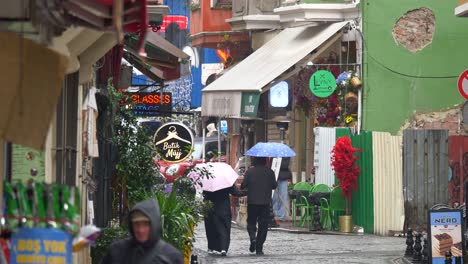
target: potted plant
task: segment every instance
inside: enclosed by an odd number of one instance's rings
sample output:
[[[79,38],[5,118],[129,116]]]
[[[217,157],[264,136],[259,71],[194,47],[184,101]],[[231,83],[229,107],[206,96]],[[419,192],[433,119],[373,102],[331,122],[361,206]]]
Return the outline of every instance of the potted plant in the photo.
[[[352,194],[352,190],[357,191],[357,186],[358,176],[361,172],[359,166],[356,162],[359,158],[354,154],[361,151],[360,149],[352,147],[351,140],[349,137],[345,136],[339,138],[332,150],[331,164],[335,172],[336,177],[338,180],[338,185],[341,187],[342,193],[346,200],[345,215],[339,217],[340,232],[351,232],[353,227],[352,220],[351,204]]]

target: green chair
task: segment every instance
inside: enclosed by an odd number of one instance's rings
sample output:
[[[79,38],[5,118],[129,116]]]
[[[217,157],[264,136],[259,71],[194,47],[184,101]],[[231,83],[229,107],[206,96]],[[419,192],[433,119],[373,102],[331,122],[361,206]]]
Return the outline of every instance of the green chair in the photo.
[[[314,217],[315,204],[311,203],[310,204],[309,196],[314,192],[327,192],[327,193],[331,191],[330,187],[325,184],[317,184],[312,186],[308,195],[301,195],[300,199],[302,206],[302,207],[305,211],[305,213],[301,219],[300,227],[304,227],[307,221],[307,226],[310,231],[311,226],[309,226],[313,223]],[[323,223],[322,219],[320,222]]]
[[[324,184],[317,184],[313,186],[312,192],[331,192],[331,188],[328,185]]]
[[[300,226],[303,228],[307,220],[307,226],[310,231],[310,226],[313,221],[314,208],[314,204],[310,203],[308,197],[312,191],[310,191],[310,193],[305,196],[306,195],[301,195],[300,198],[301,203],[303,204],[302,207],[304,209],[305,213],[302,217],[301,215],[301,221]]]
[[[323,229],[331,229],[331,219],[329,218],[327,213],[320,210],[320,224]],[[315,184],[311,192],[314,193],[329,193],[331,192],[331,188],[328,185],[324,184]],[[310,215],[311,219],[315,218],[314,217],[314,205],[311,205],[312,207]],[[325,198],[320,198],[323,199]]]
[[[321,198],[320,203],[320,211],[323,212],[324,217],[325,225],[329,225],[330,229],[337,228],[337,218],[339,212],[345,212],[346,205],[346,201],[342,193],[340,186],[337,186],[332,189],[329,199]]]
[[[308,205],[307,200],[305,200],[305,202],[301,199],[301,195],[296,195],[291,197],[292,203],[292,213],[293,227],[296,223],[296,212],[298,208],[304,207]],[[305,182],[299,182],[294,185],[293,190],[293,191],[298,192],[296,191],[310,192],[312,188],[312,187],[309,183]],[[308,213],[306,210],[306,214]]]

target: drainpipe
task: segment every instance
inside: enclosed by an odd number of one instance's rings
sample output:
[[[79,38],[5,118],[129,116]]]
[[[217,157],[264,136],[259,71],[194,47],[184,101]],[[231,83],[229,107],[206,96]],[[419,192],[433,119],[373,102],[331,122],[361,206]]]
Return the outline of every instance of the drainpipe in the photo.
[[[362,56],[363,48],[363,40],[361,36],[362,32],[361,33],[362,28],[360,25],[362,25],[362,18],[360,18],[358,22],[359,23],[358,25],[354,24],[353,25],[354,31],[357,36],[356,37],[356,60],[357,64],[356,68],[356,72],[361,79],[362,81],[363,77],[363,74],[361,65],[362,65],[363,60]],[[364,87],[364,83],[358,90],[358,106],[357,127],[356,131],[359,135],[362,123],[362,94]]]
[[[5,176],[7,171],[6,170],[7,166],[6,165],[6,153],[7,147],[6,149],[6,144],[1,138],[0,140],[0,146],[2,146],[2,148],[0,152],[0,205],[3,205],[3,199],[2,201],[3,195],[3,182],[6,177]],[[0,221],[3,221],[3,210],[0,210]],[[3,227],[3,223],[0,223],[0,226]]]

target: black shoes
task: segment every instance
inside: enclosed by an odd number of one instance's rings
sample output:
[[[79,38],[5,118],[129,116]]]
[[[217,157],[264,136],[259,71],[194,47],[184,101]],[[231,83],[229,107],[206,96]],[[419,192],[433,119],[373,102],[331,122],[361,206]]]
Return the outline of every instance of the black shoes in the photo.
[[[264,255],[264,252],[262,251],[257,251],[256,254],[258,256]]]
[[[252,240],[250,244],[249,250],[251,253],[255,252],[256,248],[256,240]]]

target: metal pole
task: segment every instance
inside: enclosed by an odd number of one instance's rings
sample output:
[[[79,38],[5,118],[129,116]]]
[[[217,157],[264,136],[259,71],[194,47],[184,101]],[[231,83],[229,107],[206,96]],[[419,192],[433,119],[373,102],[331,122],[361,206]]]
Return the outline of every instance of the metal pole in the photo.
[[[468,199],[468,182],[465,182],[464,185],[465,202],[465,206],[467,205]],[[465,217],[465,221],[466,221],[465,225],[465,229],[468,228],[468,217]]]
[[[7,155],[6,154],[7,151],[6,142],[1,139],[0,140],[0,146],[2,146],[2,148],[0,154],[0,163],[1,161],[0,170],[0,205],[3,205],[3,183],[4,179],[6,179],[7,172],[6,159]],[[3,210],[0,210],[0,220],[3,216]]]
[[[285,135],[285,129],[284,128],[280,128],[280,137],[281,143],[284,143]]]
[[[218,126],[218,134],[217,132],[218,138],[218,162],[221,162],[221,135],[220,126],[221,128],[220,122],[221,120],[218,116],[218,120],[217,124],[218,122],[217,128]]]
[[[205,126],[205,121],[203,117],[202,118],[202,159],[204,163],[205,161],[205,139],[206,135]]]

